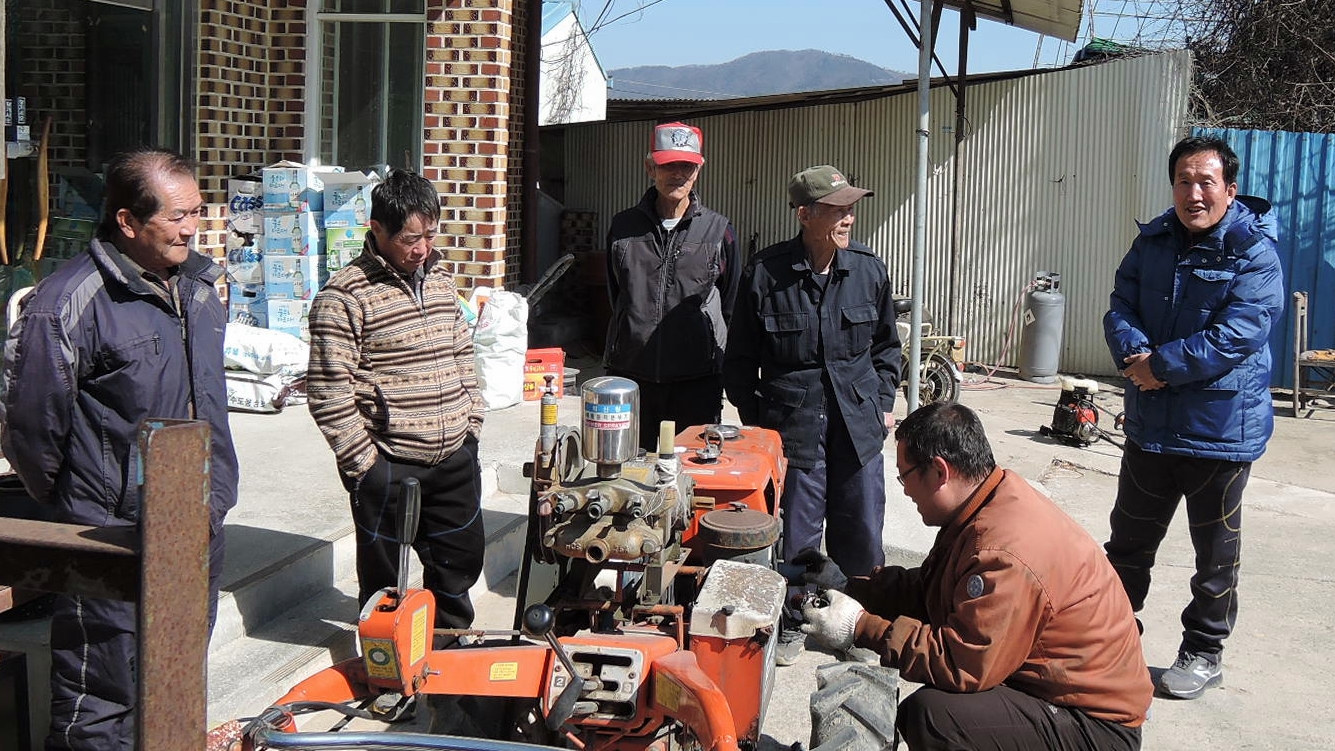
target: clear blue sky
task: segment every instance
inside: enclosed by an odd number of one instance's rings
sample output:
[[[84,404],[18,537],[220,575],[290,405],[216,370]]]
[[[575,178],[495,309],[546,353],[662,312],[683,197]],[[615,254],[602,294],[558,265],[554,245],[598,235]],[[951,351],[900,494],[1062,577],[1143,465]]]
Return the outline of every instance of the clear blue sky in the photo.
[[[606,70],[643,65],[713,64],[732,60],[754,51],[777,49],[816,49],[849,55],[889,69],[911,72],[917,71],[917,51],[883,0],[659,0],[613,0],[605,18],[616,18],[646,4],[650,6],[598,28],[591,37],[601,64]],[[1040,68],[1068,63],[1077,46],[982,18],[970,39],[968,68],[972,73],[1034,68],[1036,52]],[[952,74],[957,62],[958,12],[944,9],[936,54]],[[588,30],[608,0],[580,0],[580,18]],[[920,1],[908,0],[908,5],[916,15]],[[1082,38],[1089,24],[1082,23]]]

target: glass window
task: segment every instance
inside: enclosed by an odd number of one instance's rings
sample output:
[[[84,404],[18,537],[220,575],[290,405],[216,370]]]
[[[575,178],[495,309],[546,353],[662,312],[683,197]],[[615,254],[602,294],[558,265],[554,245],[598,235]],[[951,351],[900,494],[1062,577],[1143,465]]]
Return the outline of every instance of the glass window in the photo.
[[[420,170],[421,160],[425,35],[424,23],[394,21],[344,20],[322,15],[322,68],[319,80],[325,89],[321,96],[319,157],[323,163],[341,165],[348,169],[378,169],[384,166]],[[341,13],[366,12],[401,12],[415,5],[417,14],[421,13],[422,0],[325,0],[325,8],[337,7]]]

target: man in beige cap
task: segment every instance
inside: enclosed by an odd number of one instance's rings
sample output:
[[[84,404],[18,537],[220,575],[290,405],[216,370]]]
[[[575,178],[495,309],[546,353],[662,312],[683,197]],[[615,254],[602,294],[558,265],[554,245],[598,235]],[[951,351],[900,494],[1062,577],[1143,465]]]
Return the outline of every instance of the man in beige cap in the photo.
[[[703,163],[701,130],[678,122],[656,125],[644,166],[653,182],[637,205],[614,216],[608,236],[608,285],[612,311],[604,359],[608,374],[631,378],[640,386],[640,446],[655,451],[660,421],[673,420],[678,431],[690,425],[718,423],[722,405],[722,363],[728,323],[737,289],[740,267],[735,231],[729,219],[703,205],[694,189]]]
[[[830,556],[848,576],[864,576],[885,562],[881,539],[885,505],[883,444],[895,419],[891,415],[900,378],[901,356],[886,267],[867,247],[851,239],[855,204],[873,192],[852,186],[841,171],[825,164],[794,174],[787,190],[802,230],[796,238],[768,247],[753,258],[744,271],[732,319],[724,369],[724,387],[744,423],[779,430],[789,463],[783,497],[783,557],[790,562],[800,550],[820,548],[823,535],[839,543],[828,545]],[[791,664],[800,652],[802,633],[788,626],[779,639],[779,664]]]

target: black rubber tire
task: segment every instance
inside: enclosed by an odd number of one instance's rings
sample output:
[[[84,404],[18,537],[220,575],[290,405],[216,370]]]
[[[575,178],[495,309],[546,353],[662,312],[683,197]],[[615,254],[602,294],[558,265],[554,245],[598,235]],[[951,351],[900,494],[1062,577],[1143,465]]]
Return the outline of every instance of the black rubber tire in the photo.
[[[945,401],[958,401],[960,391],[959,382],[955,377],[956,367],[952,361],[936,356],[930,356],[921,371],[919,387],[919,406]],[[904,387],[907,397],[908,382],[905,376]]]
[[[892,751],[898,742],[895,726],[899,695],[899,675],[896,669],[853,662],[839,662],[817,668],[817,691],[811,695],[810,704],[812,730],[810,751]]]

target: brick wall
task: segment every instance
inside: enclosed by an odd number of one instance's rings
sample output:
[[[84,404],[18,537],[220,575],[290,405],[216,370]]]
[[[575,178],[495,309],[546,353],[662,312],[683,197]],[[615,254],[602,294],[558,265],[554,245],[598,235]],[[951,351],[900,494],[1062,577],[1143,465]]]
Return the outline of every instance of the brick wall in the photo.
[[[511,41],[512,49],[510,75],[510,120],[508,150],[510,157],[507,173],[507,190],[511,200],[507,201],[506,231],[507,235],[505,283],[512,286],[520,283],[522,270],[521,257],[522,250],[523,162],[525,121],[527,116],[525,105],[526,95],[525,75],[527,56],[527,21],[531,4],[541,5],[541,0],[515,0],[514,6]],[[534,278],[543,271],[538,270],[534,272]]]
[[[87,120],[84,78],[85,21],[83,3],[76,0],[26,0],[20,13],[11,8],[6,21],[10,26],[6,35],[15,48],[5,51],[6,61],[15,60],[18,70],[6,70],[9,87],[5,97],[26,96],[28,104],[28,121],[34,143],[40,136],[42,121],[47,115],[53,119],[48,153],[50,167],[83,166],[86,144]]]
[[[276,37],[291,42],[291,35],[280,37],[270,33],[272,29],[270,4],[260,0],[201,0],[200,15],[195,152],[200,164],[200,186],[207,204],[198,244],[200,251],[222,256],[225,240],[226,182],[229,177],[250,172],[277,160],[270,136],[271,106],[276,100],[271,81],[272,40]]]
[[[509,194],[508,175],[512,125],[511,88],[512,36],[523,29],[514,25],[513,5],[524,0],[480,0],[459,8],[460,3],[429,0],[425,102],[424,175],[435,183],[442,199],[442,232],[440,246],[462,289],[482,285],[502,287],[507,276],[507,203],[517,203],[518,196]]]

